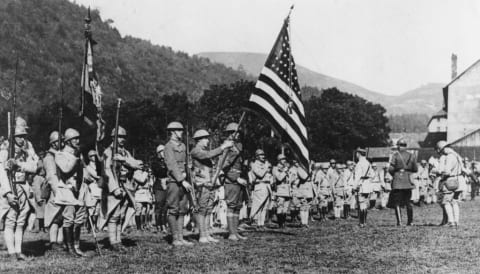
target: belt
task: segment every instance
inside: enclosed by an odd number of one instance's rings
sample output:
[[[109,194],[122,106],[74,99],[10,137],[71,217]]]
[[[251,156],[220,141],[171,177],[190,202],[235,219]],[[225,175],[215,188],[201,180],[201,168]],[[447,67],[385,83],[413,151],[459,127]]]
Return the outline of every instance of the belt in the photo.
[[[14,182],[14,184],[19,184],[23,185],[26,184],[26,181],[22,181],[24,182]]]

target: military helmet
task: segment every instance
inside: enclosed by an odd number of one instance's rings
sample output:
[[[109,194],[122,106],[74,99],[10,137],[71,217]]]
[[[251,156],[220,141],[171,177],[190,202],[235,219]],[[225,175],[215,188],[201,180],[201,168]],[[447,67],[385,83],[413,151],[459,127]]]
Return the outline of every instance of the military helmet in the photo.
[[[427,161],[424,159],[422,159],[421,162],[421,164],[427,164]]]
[[[118,136],[127,136],[127,132],[126,131],[123,127],[119,126],[118,129]],[[112,137],[116,136],[115,135],[115,128],[113,128],[111,134]]]
[[[279,154],[277,157],[277,161],[280,161],[286,159],[286,156],[283,154]]]
[[[352,161],[350,160],[349,160],[346,162],[347,166],[356,164]]]
[[[165,147],[165,146],[161,144],[157,146],[156,151],[157,153],[163,151]]]
[[[95,150],[90,150],[88,153],[88,157],[95,156],[97,155],[95,154],[97,154]]]
[[[78,131],[72,128],[68,128],[65,132],[64,137],[65,135],[65,139],[64,141],[66,142],[73,139],[81,137],[80,136],[80,135]]]
[[[258,149],[255,151],[255,155],[256,157],[261,155],[265,155],[264,151],[262,149]]]
[[[402,138],[397,141],[397,146],[399,146],[406,147],[407,145],[406,141],[404,141],[406,140]]]
[[[330,159],[329,163],[330,161],[330,164],[336,164],[336,160],[334,159]]]
[[[26,127],[20,126],[17,125],[15,128],[15,133],[14,131],[15,135],[14,133],[15,136],[19,136],[26,135],[27,134]]]
[[[196,131],[195,132],[193,135],[194,140],[195,139],[199,139],[203,138],[208,137],[210,136],[209,132],[203,129],[200,129]]]
[[[226,127],[224,131],[227,132],[233,132],[238,131],[239,126],[238,125],[237,123],[231,122],[233,123],[229,123]]]
[[[59,136],[59,135],[58,131],[52,131],[49,136],[49,144],[51,144],[55,142],[58,142]]]
[[[321,163],[321,168],[324,169],[329,169],[330,165],[329,163]]]
[[[15,127],[24,127],[22,128],[28,129],[29,128],[27,124],[26,120],[19,116],[17,118],[16,116],[15,123]]]
[[[322,166],[323,165],[319,162],[315,162],[313,165],[313,168],[318,169],[320,169]]]
[[[444,148],[448,146],[448,143],[444,140],[440,140],[442,141],[438,141],[436,147],[439,152],[441,152]]]
[[[176,130],[184,130],[184,129],[183,125],[179,122],[175,121],[171,122],[167,125],[167,130],[171,131]]]

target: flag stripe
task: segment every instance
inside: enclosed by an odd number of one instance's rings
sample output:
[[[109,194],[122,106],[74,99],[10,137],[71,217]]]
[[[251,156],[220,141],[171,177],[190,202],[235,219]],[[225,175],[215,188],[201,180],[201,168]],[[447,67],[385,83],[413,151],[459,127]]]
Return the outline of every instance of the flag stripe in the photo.
[[[290,129],[290,132],[287,131],[287,135],[277,131],[277,133],[282,135],[286,144],[288,145],[292,152],[299,161],[304,167],[308,167],[309,156],[309,152],[304,142],[301,141],[295,133],[291,135],[288,133],[293,133]],[[267,120],[273,128],[278,128],[278,120],[283,119],[279,116],[275,117],[276,116],[275,111],[271,112],[267,109],[270,107],[266,107],[262,104],[268,104],[264,101],[263,103],[261,97],[257,97],[259,98],[256,102],[250,101],[246,108],[254,112],[258,115],[267,119]],[[292,136],[297,136],[296,138]]]
[[[261,76],[262,74],[264,75],[271,79],[287,96],[291,97],[292,100],[300,111],[303,116],[305,115],[304,110],[303,104],[300,99],[297,95],[297,93],[292,90],[286,83],[279,78],[277,74],[270,69],[266,67],[264,67],[261,72]]]
[[[254,94],[262,98],[275,108],[275,109],[279,114],[281,113],[286,123],[280,125],[282,128],[288,125],[294,128],[299,135],[303,136],[307,136],[307,131],[305,127],[298,117],[296,113],[292,112],[292,114],[288,114],[286,110],[286,103],[283,101],[276,101],[281,99],[276,98],[275,93],[272,93],[272,91],[269,87],[265,85],[260,82],[256,82],[258,86]],[[307,142],[307,139],[303,139],[304,142]],[[271,91],[265,91],[270,90]]]

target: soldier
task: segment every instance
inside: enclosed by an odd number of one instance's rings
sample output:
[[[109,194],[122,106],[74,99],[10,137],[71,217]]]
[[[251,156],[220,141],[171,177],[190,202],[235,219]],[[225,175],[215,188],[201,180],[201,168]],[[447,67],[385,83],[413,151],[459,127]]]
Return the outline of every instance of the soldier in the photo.
[[[166,204],[167,194],[167,168],[165,163],[164,154],[164,145],[158,145],[156,149],[157,156],[153,159],[152,164],[152,169],[153,175],[155,180],[153,186],[153,190],[155,198],[155,214],[156,228],[166,234],[167,216],[167,208]]]
[[[355,167],[354,174],[354,179],[356,187],[358,209],[359,223],[359,227],[365,227],[367,222],[368,204],[370,199],[369,198],[373,190],[373,187],[371,181],[373,177],[373,171],[369,162],[366,158],[366,150],[359,147],[356,151],[356,157],[358,161]]]
[[[332,186],[332,195],[334,199],[334,219],[340,219],[342,211],[344,210],[344,208],[346,197],[345,193],[346,189],[346,183],[344,173],[346,166],[345,166],[341,164],[336,164],[336,174],[335,174],[337,177],[334,182]]]
[[[153,183],[149,178],[148,170],[134,170],[133,179],[136,185],[135,198],[135,221],[138,232],[147,229],[148,223],[148,210],[152,202],[152,196],[150,193],[150,188],[152,187]]]
[[[332,197],[331,185],[328,180],[326,174],[329,168],[329,163],[322,163],[320,168],[315,175],[314,182],[318,187],[318,200],[319,204],[320,220],[325,221],[328,213],[328,204]]]
[[[239,132],[237,123],[229,123],[225,129],[225,133],[228,134],[227,140],[230,140],[234,141],[234,146],[227,151],[225,163],[220,167],[223,172],[223,176],[222,179],[224,183],[225,197],[227,205],[227,223],[229,231],[229,235],[228,239],[233,241],[244,240],[247,238],[238,233],[239,215],[241,209],[242,209],[244,194],[246,192],[247,182],[246,177],[243,171],[243,162],[242,151],[243,147],[239,140]]]
[[[269,170],[271,167],[270,163],[265,159],[265,154],[263,150],[257,149],[255,153],[255,160],[252,164],[252,169],[251,171],[254,176],[252,182],[254,186],[254,191],[252,195],[252,201],[251,218],[256,220],[256,224],[259,230],[263,230],[267,211],[267,207],[271,199],[271,188],[272,176]]]
[[[298,178],[298,181],[293,188],[297,188],[296,194],[296,198],[298,202],[298,207],[300,215],[301,227],[308,228],[310,206],[315,196],[313,181],[308,175],[308,173],[296,163],[295,168],[295,172],[297,173],[296,177]]]
[[[381,173],[384,170],[379,170],[377,165],[376,163],[372,163],[373,176],[372,181],[373,190],[371,195],[370,198],[370,202],[369,209],[376,209],[377,204],[377,200],[381,199],[382,193],[382,188],[384,185],[384,181],[383,177]]]
[[[37,171],[34,176],[32,181],[32,185],[31,185],[34,196],[31,200],[31,204],[33,204],[35,209],[35,221],[33,233],[37,233],[41,231],[45,232],[44,220],[45,204],[45,200],[42,196],[42,187],[45,182],[45,172],[43,166],[43,161],[40,159],[38,162]]]
[[[388,207],[394,208],[397,222],[397,226],[402,226],[402,220],[400,207],[407,206],[407,226],[413,225],[413,208],[411,198],[412,190],[415,186],[411,179],[411,174],[417,172],[417,164],[415,155],[407,151],[406,150],[407,143],[402,139],[397,142],[398,150],[392,156],[389,166],[389,173],[393,176],[392,191],[389,198]]]
[[[326,173],[327,179],[329,182],[330,186],[331,186],[335,183],[338,176],[337,170],[336,166],[337,164],[335,159],[332,159],[329,161],[330,165]],[[334,201],[333,200],[333,195],[330,200],[328,202],[328,212],[332,211],[333,209],[333,205]]]
[[[344,193],[345,197],[344,208],[343,210],[344,214],[344,218],[347,219],[350,217],[350,212],[351,208],[355,209],[356,202],[355,201],[355,197],[353,194],[353,192],[355,188],[354,171],[355,167],[355,163],[354,162],[350,160],[346,162],[347,167],[344,171],[343,176],[344,176],[345,188]]]
[[[164,150],[165,156],[165,161],[168,171],[169,181],[168,179],[167,194],[168,221],[172,234],[173,239],[172,243],[174,246],[193,245],[193,243],[186,241],[183,237],[183,229],[185,216],[188,212],[188,192],[193,191],[192,186],[187,180],[186,168],[186,148],[182,140],[184,129],[182,124],[178,122],[172,122],[167,125],[167,130],[170,134],[170,139],[166,145]]]
[[[5,242],[9,256],[18,260],[25,260],[26,256],[22,252],[22,247],[24,228],[27,216],[32,207],[29,203],[31,191],[30,185],[26,181],[27,175],[36,173],[38,157],[32,145],[26,138],[27,134],[27,124],[22,118],[17,117],[14,132],[14,144],[6,144],[2,146],[5,149],[0,150],[0,162],[3,166],[0,170],[0,218],[5,220],[4,234]],[[14,158],[8,159],[8,147],[12,145],[16,148]],[[13,173],[11,177],[13,180],[12,185],[17,189],[12,190],[7,173],[8,172]],[[14,195],[15,190],[17,195]]]
[[[420,165],[416,174],[416,178],[419,183],[420,199],[419,203],[423,200],[425,204],[429,204],[432,202],[431,189],[432,182],[431,182],[429,174],[429,168],[426,160],[421,160]]]
[[[57,167],[55,161],[55,156],[60,148],[60,140],[58,131],[52,131],[49,137],[49,143],[50,147],[43,158],[43,162],[45,173],[45,178],[48,185],[46,191],[50,190],[45,208],[45,226],[49,228],[49,235],[50,241],[49,248],[54,251],[62,250],[61,244],[63,240],[63,235],[62,230],[58,229],[62,226],[63,220],[62,214],[63,208],[59,205],[55,204],[55,198],[59,184],[57,173]]]
[[[193,137],[196,142],[195,146],[191,152],[191,156],[193,161],[194,184],[197,192],[199,209],[196,215],[196,219],[200,232],[199,243],[215,243],[219,241],[212,237],[209,232],[211,216],[213,212],[215,197],[215,192],[217,185],[212,181],[213,169],[213,163],[212,159],[222,154],[223,151],[233,146],[233,141],[229,140],[225,140],[221,146],[212,150],[208,150],[209,140],[210,135],[205,129],[200,129],[194,133]]]
[[[462,184],[465,184],[463,175],[469,172],[463,167],[460,156],[444,141],[439,141],[436,148],[438,153],[441,154],[439,171],[441,175],[439,185],[439,192],[442,194],[440,199],[448,219],[448,225],[457,227],[459,222],[460,209],[459,206],[459,199],[463,190]]]
[[[85,204],[88,215],[91,221],[91,225],[88,221],[87,224],[89,232],[92,229],[97,231],[97,226],[98,216],[100,212],[101,208],[100,202],[101,200],[102,189],[98,186],[98,182],[100,177],[97,173],[96,167],[97,153],[93,150],[88,151],[88,164],[85,168],[84,176],[84,180],[87,185],[85,196]],[[93,227],[90,226],[93,225]]]
[[[103,214],[100,225],[100,229],[103,229],[106,225],[108,229],[109,241],[112,249],[116,251],[125,251],[125,247],[122,245],[121,238],[122,222],[128,209],[134,207],[133,194],[128,193],[129,189],[127,189],[126,184],[131,183],[134,170],[142,169],[142,162],[133,158],[129,151],[125,148],[127,133],[125,129],[119,126],[117,137],[118,153],[114,156],[113,140],[111,145],[105,149],[103,158],[105,173],[108,179],[108,186],[102,190],[105,192],[102,199],[102,212]],[[114,166],[114,160],[118,163],[115,171]],[[114,128],[111,135],[114,139],[115,133]],[[128,223],[129,218],[125,218],[125,223]]]
[[[285,156],[286,155],[280,154],[277,157],[277,165],[273,167],[272,171],[275,181],[276,187],[276,191],[275,195],[277,198],[277,217],[279,228],[285,228],[285,223],[290,201],[292,196],[290,183],[288,179],[288,172],[289,166]]]

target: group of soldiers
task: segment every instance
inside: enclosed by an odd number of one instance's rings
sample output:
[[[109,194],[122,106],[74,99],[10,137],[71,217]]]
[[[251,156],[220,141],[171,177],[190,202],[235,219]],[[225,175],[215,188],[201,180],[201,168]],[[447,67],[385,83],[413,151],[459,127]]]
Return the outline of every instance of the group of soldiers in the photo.
[[[122,252],[126,250],[122,242],[122,233],[133,220],[139,230],[154,221],[158,230],[171,234],[173,246],[190,246],[194,244],[185,238],[187,222],[195,225],[199,233],[199,244],[218,243],[212,232],[213,223],[221,222],[228,230],[228,240],[235,241],[248,239],[239,232],[246,227],[264,230],[275,218],[278,228],[283,229],[288,222],[307,227],[316,214],[321,222],[330,219],[337,220],[354,216],[358,218],[360,227],[366,226],[369,209],[390,207],[395,209],[398,225],[402,225],[400,207],[407,205],[408,224],[412,224],[413,212],[410,206],[414,203],[435,203],[438,197],[444,212],[444,224],[458,224],[460,189],[445,190],[446,181],[462,176],[472,185],[479,183],[465,165],[458,166],[459,156],[445,143],[438,143],[439,160],[422,161],[417,165],[415,157],[405,150],[406,144],[401,141],[388,166],[379,166],[366,160],[366,149],[356,149],[356,162],[338,163],[333,159],[326,163],[313,163],[305,168],[280,153],[274,166],[267,159],[262,148],[255,151],[254,159],[250,161],[244,156],[238,124],[230,122],[224,130],[226,137],[219,147],[211,149],[209,131],[198,129],[193,136],[195,144],[191,150],[182,140],[185,129],[180,122],[168,123],[169,141],[156,147],[156,156],[148,168],[141,160],[135,159],[126,148],[127,131],[119,126],[112,131],[112,143],[100,155],[92,149],[84,158],[80,150],[80,132],[70,127],[62,134],[54,130],[49,137],[49,149],[39,157],[28,139],[28,127],[25,120],[18,117],[15,124],[14,144],[4,141],[0,147],[0,216],[3,225],[5,244],[10,257],[20,260],[27,259],[22,250],[23,235],[28,223],[34,223],[37,229],[49,230],[49,249],[62,250],[79,257],[87,256],[80,248],[81,231],[84,227],[93,232],[107,231],[111,250]],[[15,146],[15,155],[9,159],[7,151],[10,145]],[[408,181],[402,187],[401,180]]]

